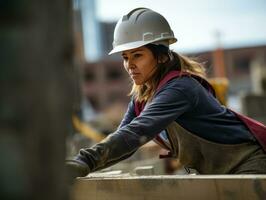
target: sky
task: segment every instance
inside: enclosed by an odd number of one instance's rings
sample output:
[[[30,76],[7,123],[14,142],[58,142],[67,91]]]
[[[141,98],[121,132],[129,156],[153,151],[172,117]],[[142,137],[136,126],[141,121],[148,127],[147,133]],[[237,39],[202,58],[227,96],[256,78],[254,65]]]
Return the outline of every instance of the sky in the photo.
[[[186,52],[208,50],[215,48],[220,44],[225,48],[230,48],[247,46],[260,45],[266,44],[266,0],[187,0],[183,1],[179,0],[102,0],[96,0],[96,15],[99,20],[104,21],[117,21],[122,15],[126,14],[131,10],[137,7],[146,7],[158,12],[164,16],[168,21],[178,40],[176,44],[171,45],[171,48],[179,51]]]

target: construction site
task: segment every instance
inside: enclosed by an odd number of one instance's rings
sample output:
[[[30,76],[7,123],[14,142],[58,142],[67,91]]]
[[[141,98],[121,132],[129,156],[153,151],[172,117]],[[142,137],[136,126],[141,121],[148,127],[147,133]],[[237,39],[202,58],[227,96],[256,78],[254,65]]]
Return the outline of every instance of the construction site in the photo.
[[[77,178],[69,184],[65,160],[78,154],[80,149],[91,147],[116,131],[127,109],[130,99],[131,81],[124,67],[121,55],[107,56],[112,49],[113,36],[116,22],[102,21],[97,18],[96,9],[97,3],[93,0],[56,0],[52,1],[13,0],[0,2],[0,31],[1,51],[0,67],[1,92],[0,107],[0,178],[0,200],[160,200],[169,199],[192,200],[266,200],[266,175],[238,175],[220,174],[202,175],[192,169],[188,170],[175,158],[160,159],[158,155],[168,153],[153,141],[148,142],[127,159],[109,167]],[[221,34],[216,34],[214,38],[215,44],[213,48],[197,49],[181,52],[186,56],[196,58],[206,66],[207,78],[214,89],[220,103],[265,125],[266,121],[266,41],[247,45],[239,45],[223,46]],[[108,1],[111,7],[113,3]]]

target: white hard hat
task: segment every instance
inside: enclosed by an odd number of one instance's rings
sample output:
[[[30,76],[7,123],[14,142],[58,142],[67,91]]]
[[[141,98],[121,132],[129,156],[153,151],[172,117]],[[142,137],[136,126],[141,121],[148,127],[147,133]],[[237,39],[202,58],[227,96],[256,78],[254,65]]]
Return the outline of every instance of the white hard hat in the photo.
[[[114,32],[113,48],[109,55],[115,53],[123,51],[140,47],[150,43],[157,44],[161,44],[167,46],[176,42],[177,40],[167,21],[163,16],[156,12],[150,9],[144,8],[137,8],[120,18],[116,25]]]

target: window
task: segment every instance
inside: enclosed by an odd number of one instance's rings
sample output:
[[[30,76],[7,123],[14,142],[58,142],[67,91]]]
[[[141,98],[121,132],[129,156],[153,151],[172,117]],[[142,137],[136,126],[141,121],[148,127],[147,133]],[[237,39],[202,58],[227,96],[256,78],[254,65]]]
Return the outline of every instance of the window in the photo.
[[[85,71],[84,74],[84,81],[86,82],[89,81],[87,82],[94,81],[95,80],[95,76],[93,72],[88,70],[89,71]]]
[[[237,56],[239,57],[235,57],[234,60],[234,68],[236,73],[249,73],[250,64],[251,60],[248,56]]]
[[[110,80],[114,80],[121,79],[122,78],[122,74],[121,69],[117,70],[119,69],[108,69],[107,72],[107,79]]]

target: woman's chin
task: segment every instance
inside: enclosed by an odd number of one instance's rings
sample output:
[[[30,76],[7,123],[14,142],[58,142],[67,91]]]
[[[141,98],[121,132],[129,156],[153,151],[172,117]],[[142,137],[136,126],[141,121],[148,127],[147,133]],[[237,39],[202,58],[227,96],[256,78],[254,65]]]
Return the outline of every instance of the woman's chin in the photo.
[[[142,85],[143,83],[143,82],[139,80],[135,80],[133,79],[134,84],[137,85]]]

